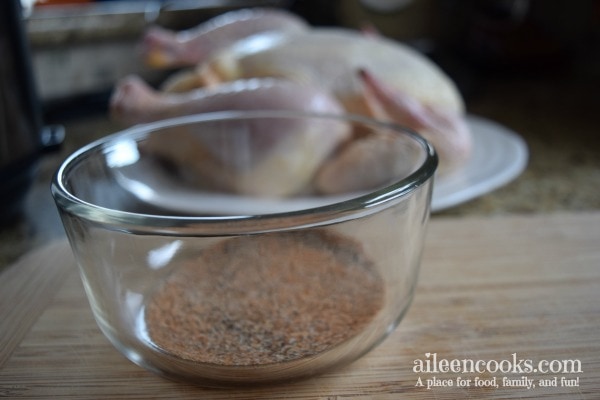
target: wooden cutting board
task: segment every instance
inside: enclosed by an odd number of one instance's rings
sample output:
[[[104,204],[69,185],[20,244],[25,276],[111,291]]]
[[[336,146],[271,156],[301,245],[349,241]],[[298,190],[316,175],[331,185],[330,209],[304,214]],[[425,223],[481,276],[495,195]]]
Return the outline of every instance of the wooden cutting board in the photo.
[[[600,212],[577,214],[472,218],[433,218],[430,226],[416,298],[409,312],[396,331],[375,350],[351,365],[311,380],[272,387],[230,390],[213,390],[165,380],[131,363],[118,353],[101,334],[93,319],[67,243],[63,239],[27,255],[0,274],[0,397],[19,398],[203,398],[226,399],[325,398],[329,399],[362,398],[392,399],[525,398],[600,399]],[[535,388],[506,386],[505,377],[524,384],[530,378]],[[469,366],[478,366],[480,371],[468,372]],[[546,383],[557,386],[540,387],[541,378]]]

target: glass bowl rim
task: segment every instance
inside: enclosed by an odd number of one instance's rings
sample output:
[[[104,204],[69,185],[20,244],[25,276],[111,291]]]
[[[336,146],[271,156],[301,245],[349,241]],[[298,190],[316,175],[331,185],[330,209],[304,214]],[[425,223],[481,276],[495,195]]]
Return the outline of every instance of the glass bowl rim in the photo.
[[[213,235],[217,230],[223,234],[253,231],[258,220],[265,226],[264,230],[305,226],[334,221],[349,215],[373,211],[414,191],[433,177],[438,165],[438,157],[432,145],[423,137],[411,129],[401,125],[354,114],[337,114],[275,110],[221,111],[175,117],[137,125],[117,131],[92,142],[71,153],[60,165],[52,178],[51,191],[57,207],[68,213],[92,222],[119,226],[123,229],[131,232],[140,231],[162,234],[181,234],[181,229],[190,228],[195,229],[201,226],[212,227],[207,234]],[[313,118],[333,120],[342,120],[386,129],[407,136],[417,143],[424,153],[423,162],[409,175],[399,180],[351,198],[325,205],[292,211],[253,215],[191,216],[171,214],[151,214],[126,211],[100,206],[81,199],[71,193],[67,188],[66,181],[70,169],[92,154],[110,147],[122,139],[138,140],[153,131],[175,126],[212,121],[253,118]]]

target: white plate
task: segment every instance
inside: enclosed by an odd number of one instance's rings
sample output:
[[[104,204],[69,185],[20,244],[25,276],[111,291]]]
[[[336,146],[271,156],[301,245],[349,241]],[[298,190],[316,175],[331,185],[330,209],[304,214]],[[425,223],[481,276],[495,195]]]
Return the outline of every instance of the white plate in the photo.
[[[434,183],[432,206],[432,211],[438,211],[452,207],[486,194],[508,183],[520,175],[526,167],[528,159],[528,147],[522,138],[514,132],[499,124],[484,118],[469,115],[467,120],[473,135],[473,149],[472,156],[463,167],[449,175],[438,179]]]
[[[124,166],[116,169],[116,178],[126,190],[148,204],[179,212],[199,214],[232,213],[250,215],[285,212],[331,204],[354,197],[359,193],[341,196],[309,197],[286,199],[260,200],[198,191],[175,180],[156,164],[142,158],[132,166]],[[432,204],[432,210],[437,211],[457,205],[492,191],[518,176],[526,166],[528,155],[527,147],[524,142],[517,134],[498,124],[480,117],[469,116],[467,121],[473,133],[474,143],[473,155],[463,167],[450,175],[437,179],[434,184]]]

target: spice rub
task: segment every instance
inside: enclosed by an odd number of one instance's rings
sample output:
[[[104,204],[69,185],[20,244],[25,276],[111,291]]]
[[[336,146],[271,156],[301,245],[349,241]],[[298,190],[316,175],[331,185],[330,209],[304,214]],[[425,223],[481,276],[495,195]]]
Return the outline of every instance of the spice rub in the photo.
[[[383,306],[384,298],[384,285],[372,262],[365,256],[358,242],[340,235],[316,230],[245,236],[224,240],[203,251],[198,258],[189,260],[176,270],[150,300],[145,309],[145,322],[148,336],[155,346],[177,357],[190,361],[231,366],[262,365],[296,360],[316,355],[344,342],[362,332]]]

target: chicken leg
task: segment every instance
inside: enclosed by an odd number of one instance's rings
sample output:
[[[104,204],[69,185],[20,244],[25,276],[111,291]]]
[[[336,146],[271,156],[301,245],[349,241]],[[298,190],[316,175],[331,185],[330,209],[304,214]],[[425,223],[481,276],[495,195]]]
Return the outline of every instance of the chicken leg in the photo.
[[[145,33],[140,46],[142,56],[146,64],[154,68],[190,67],[206,61],[215,51],[229,46],[239,40],[260,32],[275,31],[289,33],[299,32],[308,29],[306,22],[299,17],[284,10],[255,8],[231,11],[211,19],[196,27],[185,31],[175,32],[158,27],[152,27]]]

